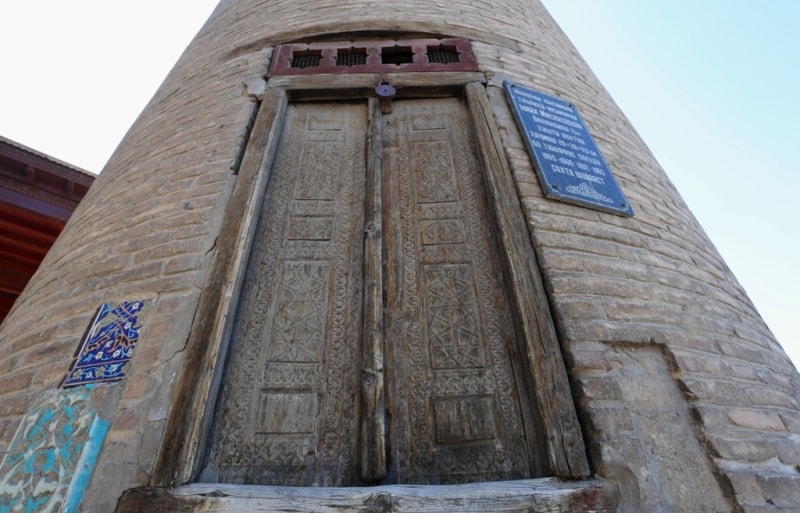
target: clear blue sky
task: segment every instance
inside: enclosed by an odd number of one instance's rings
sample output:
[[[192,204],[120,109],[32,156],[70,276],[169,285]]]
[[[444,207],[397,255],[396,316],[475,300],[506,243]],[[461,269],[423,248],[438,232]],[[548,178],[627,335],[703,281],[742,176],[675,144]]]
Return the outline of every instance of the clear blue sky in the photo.
[[[756,2],[741,0],[544,0],[545,4],[645,140],[746,290],[765,320],[797,366],[800,361],[800,270],[800,216],[797,212],[800,178],[797,154],[800,144],[800,65],[800,2],[789,0],[767,0]]]
[[[545,4],[646,141],[794,361],[800,363],[800,313],[798,309],[800,230],[795,206],[800,190],[797,164],[800,76],[800,2],[785,0],[543,0]],[[217,0],[141,0],[134,2],[40,0],[3,2],[0,11],[5,26],[0,33],[0,61],[3,65],[3,79],[0,83],[0,134],[91,171],[99,171],[115,147],[215,5]]]

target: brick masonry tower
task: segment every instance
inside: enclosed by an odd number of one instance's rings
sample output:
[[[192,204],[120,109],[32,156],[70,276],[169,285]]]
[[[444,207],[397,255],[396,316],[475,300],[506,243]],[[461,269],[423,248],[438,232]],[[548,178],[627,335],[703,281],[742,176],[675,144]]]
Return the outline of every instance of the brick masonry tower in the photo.
[[[797,372],[640,137],[539,2],[520,0],[381,3],[362,1],[223,0],[121,143],[0,328],[0,510],[53,511],[484,511],[757,512],[800,511],[800,383]]]

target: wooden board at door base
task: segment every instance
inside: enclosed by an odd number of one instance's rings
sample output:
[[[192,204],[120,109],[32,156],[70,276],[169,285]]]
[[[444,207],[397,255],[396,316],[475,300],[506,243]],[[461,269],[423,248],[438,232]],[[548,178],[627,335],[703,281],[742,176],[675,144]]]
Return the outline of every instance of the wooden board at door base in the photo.
[[[439,484],[528,478],[539,468],[533,439],[531,400],[521,375],[528,366],[519,352],[491,214],[482,183],[466,106],[460,98],[396,100],[391,114],[381,116],[364,103],[307,102],[290,105],[256,234],[234,323],[233,338],[202,481],[300,486],[341,486],[383,483]]]
[[[455,512],[462,513],[610,513],[616,511],[614,486],[600,481],[586,482],[562,482],[552,478],[542,479],[427,487],[408,485],[396,485],[358,488],[272,487],[220,484],[191,484],[174,489],[140,488],[126,492],[120,500],[118,512],[181,513],[201,512],[208,513],[270,512],[329,513],[357,512],[362,513],[388,512],[395,513]]]

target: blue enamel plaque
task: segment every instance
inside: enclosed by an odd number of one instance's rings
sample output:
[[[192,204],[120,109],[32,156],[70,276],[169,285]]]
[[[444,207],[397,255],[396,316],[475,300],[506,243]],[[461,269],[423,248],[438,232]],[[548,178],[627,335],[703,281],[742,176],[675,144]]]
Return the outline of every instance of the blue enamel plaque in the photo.
[[[633,211],[617,183],[575,106],[565,101],[504,80],[505,90],[521,132],[538,173],[546,196],[552,198],[625,216],[633,216]]]

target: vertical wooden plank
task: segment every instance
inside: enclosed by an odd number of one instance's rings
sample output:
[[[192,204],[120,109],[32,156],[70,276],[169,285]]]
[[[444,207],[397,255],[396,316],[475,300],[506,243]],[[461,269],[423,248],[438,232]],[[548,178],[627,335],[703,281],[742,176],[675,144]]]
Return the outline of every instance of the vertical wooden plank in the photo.
[[[386,355],[388,400],[391,407],[392,474],[401,483],[434,484],[522,479],[533,475],[529,448],[536,436],[524,432],[526,414],[521,411],[530,407],[513,374],[514,360],[521,360],[507,290],[502,278],[502,264],[480,173],[466,104],[462,98],[395,100],[393,114],[384,116],[385,186],[384,201],[387,261]]]
[[[190,481],[196,473],[202,457],[227,347],[235,301],[243,277],[252,236],[277,147],[287,103],[287,95],[283,89],[271,88],[266,93],[258,113],[239,169],[239,173],[226,209],[223,223],[215,248],[215,256],[199,301],[193,325],[187,341],[185,360],[165,429],[161,447],[151,480],[153,486],[173,486]]]
[[[477,139],[488,194],[496,212],[501,244],[506,258],[507,281],[513,290],[519,327],[522,331],[530,374],[534,383],[534,392],[539,420],[544,431],[549,473],[560,477],[571,478],[585,477],[590,473],[584,445],[560,348],[535,254],[508,163],[504,156],[501,139],[494,125],[494,120],[484,87],[478,82],[467,84],[466,91]]]
[[[375,482],[385,477],[386,469],[384,371],[383,303],[382,182],[382,146],[380,108],[378,100],[372,97],[369,101],[369,121],[367,149],[366,215],[364,249],[364,321],[362,355],[361,397],[362,409],[361,432],[361,477],[366,482]]]
[[[337,486],[358,484],[356,451],[359,427],[357,416],[359,343],[362,332],[364,250],[367,105],[362,103],[293,103],[288,106],[280,145],[267,190],[241,292],[212,435],[207,460],[199,479],[236,483],[300,486]]]

